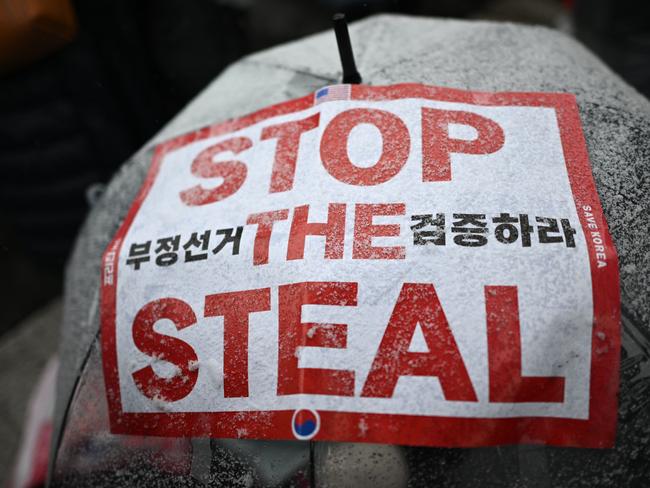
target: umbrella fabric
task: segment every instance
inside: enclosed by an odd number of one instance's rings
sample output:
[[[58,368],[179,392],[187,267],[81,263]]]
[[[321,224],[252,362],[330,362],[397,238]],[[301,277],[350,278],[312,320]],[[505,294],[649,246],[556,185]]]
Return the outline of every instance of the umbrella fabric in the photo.
[[[646,299],[650,285],[650,213],[650,172],[646,162],[650,160],[650,103],[613,73],[599,60],[573,39],[551,29],[499,23],[440,20],[381,15],[356,23],[350,29],[358,67],[365,83],[373,85],[413,82],[479,91],[541,91],[574,93],[577,98],[596,184],[619,255],[622,299],[625,313],[644,334],[650,323],[650,302]],[[322,86],[339,82],[341,73],[333,32],[326,32],[246,57],[226,70],[117,173],[102,199],[93,210],[80,234],[67,274],[64,328],[61,344],[61,363],[55,421],[55,443],[77,379],[99,330],[99,285],[101,256],[125,215],[144,178],[155,143],[193,129],[254,111],[268,105],[304,95]],[[616,458],[625,459],[626,453],[621,451]],[[573,459],[570,454],[563,455],[563,459]],[[598,465],[597,458],[588,460]]]

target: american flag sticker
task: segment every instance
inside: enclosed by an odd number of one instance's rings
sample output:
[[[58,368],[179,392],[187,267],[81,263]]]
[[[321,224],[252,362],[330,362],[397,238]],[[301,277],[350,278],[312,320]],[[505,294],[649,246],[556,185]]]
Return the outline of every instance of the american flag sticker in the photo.
[[[315,94],[314,104],[318,104],[330,101],[349,100],[351,92],[351,85],[347,84],[341,84],[337,85],[333,85],[322,88],[318,90]]]

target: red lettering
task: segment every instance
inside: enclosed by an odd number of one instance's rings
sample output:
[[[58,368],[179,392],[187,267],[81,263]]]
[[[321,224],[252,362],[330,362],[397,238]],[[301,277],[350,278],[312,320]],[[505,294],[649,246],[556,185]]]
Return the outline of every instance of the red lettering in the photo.
[[[319,112],[305,119],[296,121],[291,121],[269,127],[265,127],[262,131],[261,138],[263,140],[274,138],[278,139],[276,149],[269,190],[270,193],[282,192],[287,191],[292,189],[295,175],[299,144],[302,134],[317,127],[319,123]]]
[[[214,178],[219,177],[223,178],[223,182],[215,188],[205,189],[200,184],[180,192],[180,197],[184,204],[191,206],[199,206],[217,202],[226,198],[238,191],[245,181],[247,174],[247,166],[240,161],[234,160],[216,162],[212,160],[217,154],[228,151],[237,154],[251,147],[253,142],[247,137],[234,137],[204,149],[194,160],[191,167],[192,174],[198,177],[207,178]]]
[[[224,316],[224,398],[248,397],[248,348],[249,326],[249,313],[265,311],[270,310],[270,288],[265,288],[245,291],[215,294],[206,296],[204,312],[205,317]]]
[[[381,184],[389,180],[399,173],[409,157],[410,149],[410,137],[407,127],[399,117],[387,111],[375,109],[363,109],[359,108],[345,111],[335,116],[326,127],[321,140],[320,153],[323,165],[330,175],[344,183],[352,185],[365,186]],[[378,161],[371,167],[359,167],[354,165],[349,158],[347,144],[350,133],[355,126],[366,123],[374,125],[380,130],[382,138],[382,152]]]
[[[522,377],[522,363],[521,344],[517,287],[513,286],[485,286],[487,325],[489,372],[489,392],[490,402],[501,403],[514,403],[537,402],[558,403],[564,401],[564,391],[565,379],[561,377]]]
[[[265,212],[248,215],[247,224],[252,225],[257,224],[258,226],[254,243],[253,258],[253,265],[267,264],[269,257],[269,246],[274,222],[288,219],[288,209],[281,210]]]
[[[288,242],[287,256],[287,260],[303,259],[304,255],[305,240],[307,235],[317,235],[325,237],[325,258],[330,259],[342,259],[344,251],[345,221],[346,205],[342,204],[330,203],[328,207],[328,218],[326,223],[307,223],[309,209],[308,205],[300,206],[295,208]]]
[[[463,111],[452,111],[427,108],[422,108],[422,178],[424,182],[451,181],[451,170],[450,153],[478,154],[489,154],[498,151],[504,145],[504,133],[502,128],[494,121],[475,113]],[[477,131],[477,137],[473,140],[454,139],[449,137],[448,128],[450,124],[460,124],[472,127]]]
[[[477,397],[461,355],[442,308],[433,285],[405,283],[402,288],[362,391],[361,397],[392,397],[395,387],[400,376],[438,376],[445,399],[449,401],[477,401]],[[418,322],[421,327],[429,352],[408,352]]]
[[[279,286],[279,347],[277,395],[301,394],[299,393],[346,396],[354,396],[354,371],[312,368],[298,368],[297,347],[314,347],[345,348],[347,344],[347,324],[305,323],[301,321],[301,305],[322,305],[357,306],[357,283],[333,282],[305,282]]]
[[[148,398],[169,401],[177,401],[187,396],[192,390],[198,378],[198,359],[194,350],[190,345],[180,339],[159,333],[154,330],[154,326],[157,321],[164,319],[171,320],[179,331],[196,323],[196,316],[190,305],[181,300],[173,298],[163,298],[148,303],[139,310],[133,322],[132,333],[134,344],[143,353],[151,357],[172,363],[179,370],[170,378],[158,376],[151,366],[147,366],[133,373],[132,376],[138,389]],[[191,367],[191,363],[195,363],[195,367]]]
[[[388,247],[376,246],[372,246],[372,237],[395,237],[400,235],[400,228],[399,224],[382,224],[384,225],[373,224],[373,217],[378,216],[401,215],[405,215],[405,206],[402,202],[393,204],[357,204],[355,210],[355,218],[353,248],[353,259],[405,259],[405,246],[392,246]]]

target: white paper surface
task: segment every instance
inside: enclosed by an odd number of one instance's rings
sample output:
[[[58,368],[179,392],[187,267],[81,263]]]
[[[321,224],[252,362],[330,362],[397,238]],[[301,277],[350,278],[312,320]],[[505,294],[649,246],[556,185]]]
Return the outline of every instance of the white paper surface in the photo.
[[[164,155],[160,169],[123,242],[119,263],[115,324],[120,393],[124,412],[204,412],[289,410],[308,407],[315,410],[459,417],[499,418],[528,416],[582,419],[588,418],[593,310],[589,256],[571,190],[554,109],[546,107],[485,106],[418,99],[386,101],[331,101],[296,113],[272,117],[236,132],[191,142]],[[364,398],[360,395],[403,283],[433,283],[479,401],[445,401],[437,377],[400,377],[392,398]],[[347,323],[347,347],[343,349],[304,347],[298,350],[300,366],[354,371],[356,395],[349,397],[322,395],[278,395],[278,285],[308,281],[358,282],[357,306],[302,306],[302,322]],[[335,115],[352,108],[380,109],[399,116],[410,133],[410,154],[404,167],[391,180],[371,187],[341,183],[325,169],[318,151],[323,131]],[[495,403],[489,401],[485,286],[516,286],[518,292],[523,376],[564,377],[564,401],[551,403]],[[131,373],[150,365],[159,376],[173,376],[176,367],[142,353],[133,342],[132,327],[135,315],[147,302],[171,296],[190,304],[199,321],[180,332],[167,319],[156,323],[155,331],[184,340],[198,355],[198,379],[190,394],[174,403],[151,399],[138,390]],[[497,123],[504,131],[504,147],[492,154],[451,154],[452,181],[422,182],[421,116],[423,107],[476,113]],[[223,398],[223,317],[203,317],[205,295],[270,287],[271,310],[249,314],[249,396],[242,398]],[[217,187],[223,181],[192,176],[192,160],[205,148],[236,136],[249,137],[253,147],[236,155],[227,152],[216,156],[215,161],[236,159],[248,167],[245,182],[235,194],[217,203],[188,207],[179,197],[179,192],[198,184],[206,188]],[[328,203],[346,203],[344,259],[324,259],[325,237],[307,236],[303,260],[286,260],[287,244],[294,208],[309,204],[309,222],[326,222]],[[373,224],[400,224],[400,236],[372,238],[372,246],[404,246],[405,259],[352,259],[356,203],[404,203],[406,215],[374,217]],[[288,192],[268,193],[277,139],[260,140],[262,128],[302,118],[320,112],[319,126],[301,136],[293,188]],[[165,268],[154,264],[156,239],[179,234],[181,246],[193,232],[211,231],[210,250],[218,241],[215,230],[243,226],[239,255],[232,255],[230,246],[203,261],[183,262],[182,247],[176,263]],[[346,146],[350,159],[358,167],[371,167],[379,158],[382,146],[381,132],[372,125],[362,124],[353,129]],[[288,208],[288,219],[274,223],[267,264],[253,265],[253,248],[257,225],[245,225],[249,214]],[[491,218],[503,213],[528,215],[534,228],[531,247],[497,242]],[[467,248],[454,244],[451,228],[454,213],[487,214],[487,245]],[[414,245],[411,215],[445,213],[446,245]],[[561,243],[539,243],[535,216],[567,219],[576,231],[574,248]],[[125,263],[131,244],[151,241],[150,260],[137,269]],[[449,137],[472,140],[478,133],[471,126],[450,125]],[[409,351],[428,352],[421,330],[416,330]]]

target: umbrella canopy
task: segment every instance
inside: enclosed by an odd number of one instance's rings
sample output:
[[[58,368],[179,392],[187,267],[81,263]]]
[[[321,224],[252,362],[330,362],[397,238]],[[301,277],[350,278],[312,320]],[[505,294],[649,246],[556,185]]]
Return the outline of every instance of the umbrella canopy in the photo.
[[[626,323],[642,346],[650,329],[650,302],[646,299],[650,285],[650,218],[650,171],[646,162],[650,160],[650,103],[577,42],[569,37],[550,29],[499,23],[428,19],[383,15],[357,22],[350,28],[358,68],[366,84],[375,85],[412,82],[479,91],[569,92],[577,97],[594,177],[608,223],[619,254],[622,299]],[[324,85],[337,83],[342,75],[333,32],[326,32],[246,57],[227,69],[141,150],[123,165],[88,218],[79,237],[67,271],[64,326],[60,352],[61,362],[55,420],[54,450],[58,444],[71,398],[89,356],[97,355],[101,256],[126,214],[144,179],[156,143],[191,130],[254,111],[268,105],[305,95]],[[631,456],[638,439],[623,428],[616,452],[588,455],[580,451],[550,450],[548,463],[557,463],[552,469],[576,469],[584,462],[591,463],[595,473],[604,468],[603,462],[619,463]],[[518,461],[532,455],[524,452]]]

